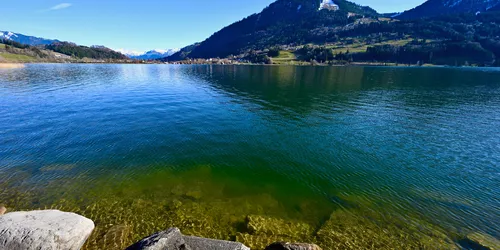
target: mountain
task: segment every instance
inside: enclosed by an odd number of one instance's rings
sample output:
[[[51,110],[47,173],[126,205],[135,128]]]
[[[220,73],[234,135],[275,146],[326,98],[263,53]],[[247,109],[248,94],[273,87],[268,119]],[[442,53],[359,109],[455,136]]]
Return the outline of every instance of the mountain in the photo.
[[[197,46],[192,47],[193,50],[189,53],[184,50],[173,55],[172,58],[183,58],[179,55],[183,53],[184,57],[199,58],[224,57],[234,54],[234,55],[242,53],[248,50],[261,49],[274,44],[302,44],[307,42],[309,31],[316,29],[320,29],[324,27],[337,27],[344,26],[364,17],[378,17],[379,15],[376,11],[371,8],[358,5],[354,3],[344,0],[324,0],[321,2],[317,0],[278,0],[271,4],[258,14],[254,14],[242,20],[228,26],[217,32]]]
[[[379,14],[371,8],[362,6],[343,0],[277,0],[259,13],[251,15],[220,30],[202,42],[188,46],[163,61],[184,61],[181,63],[198,63],[206,60],[185,60],[190,59],[223,58],[235,62],[286,64],[347,64],[355,62],[364,63],[389,63],[413,65],[418,64],[500,66],[500,12],[496,11],[499,7],[500,0],[431,0],[416,8],[404,13]],[[430,8],[422,17],[433,16],[433,18],[407,18],[410,14]]]
[[[60,42],[61,41],[56,40],[41,38],[32,36],[22,35],[24,34],[15,33],[7,31],[0,31],[0,39],[5,39],[14,41],[19,43],[28,45],[33,46],[44,45],[48,45],[53,43]]]
[[[412,9],[404,12],[396,18],[401,19],[415,19],[433,17],[443,15],[457,14],[470,12],[469,13],[483,12],[493,8],[499,8],[500,0],[429,0],[422,4]]]
[[[17,33],[0,31],[0,43],[8,45],[5,49],[9,49],[9,53],[26,55],[35,58],[31,61],[54,61],[51,59],[57,59],[65,57],[59,55],[65,55],[70,57],[68,58],[79,59],[83,59],[85,58],[95,60],[126,60],[129,58],[120,53],[103,46],[83,46],[68,42],[63,42],[56,40],[48,39],[25,35]],[[51,51],[56,53],[47,52]]]
[[[145,60],[154,60],[167,57],[172,55],[180,51],[180,49],[169,49],[165,50],[153,50],[142,53],[125,53],[128,57],[132,59]]]
[[[190,53],[197,47],[201,44],[200,43],[196,43],[185,47],[181,49],[177,52],[170,56],[162,59],[162,60],[169,61],[176,61],[183,60],[189,57]]]

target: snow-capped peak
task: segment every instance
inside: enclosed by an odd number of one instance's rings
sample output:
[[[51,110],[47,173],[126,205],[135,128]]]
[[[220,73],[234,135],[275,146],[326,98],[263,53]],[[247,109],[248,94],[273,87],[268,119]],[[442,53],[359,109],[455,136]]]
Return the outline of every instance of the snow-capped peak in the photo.
[[[12,37],[17,37],[17,35],[16,34],[9,31],[9,32],[0,31],[0,38],[7,39],[7,40],[11,40]]]
[[[167,57],[174,54],[180,50],[180,49],[176,48],[174,49],[156,49],[148,51],[142,52],[132,50],[122,49],[116,49],[115,51],[119,52],[133,59],[148,60],[153,60],[162,58]]]
[[[126,50],[128,49],[119,48],[121,49],[115,49],[115,51],[123,54],[129,56],[138,56],[144,54],[144,52],[135,51],[131,50]]]

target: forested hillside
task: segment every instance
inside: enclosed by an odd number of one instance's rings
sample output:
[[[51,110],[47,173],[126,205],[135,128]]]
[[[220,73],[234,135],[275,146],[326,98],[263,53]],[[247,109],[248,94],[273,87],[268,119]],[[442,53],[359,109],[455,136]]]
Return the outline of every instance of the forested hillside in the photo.
[[[0,39],[0,61],[15,62],[87,62],[110,61],[118,61],[125,62],[128,58],[121,54],[110,49],[100,46],[86,47],[68,43],[62,43],[58,42],[53,44],[34,46],[20,43],[9,39]]]
[[[270,49],[277,48],[283,52],[294,54],[290,58],[296,61],[315,61],[319,63],[384,62],[411,64],[478,65],[490,66],[499,65],[500,15],[494,8],[484,12],[463,12],[413,20],[401,20],[394,18],[384,18],[368,7],[362,7],[346,1],[335,1],[339,8],[338,10],[319,9],[319,1],[311,0],[279,0],[265,8],[261,13],[252,15],[219,31],[198,45],[187,47],[166,60],[182,60],[188,58],[223,58],[227,57],[259,63],[276,62],[284,62],[279,58],[271,60],[273,56],[267,54]]]
[[[281,44],[294,44],[298,45],[308,42],[309,34],[311,30],[322,27],[343,26],[353,22],[357,19],[364,17],[377,17],[378,15],[376,11],[368,7],[363,7],[347,1],[339,0],[334,2],[341,8],[337,11],[325,10],[319,10],[320,2],[316,0],[278,0],[263,10],[261,13],[252,15],[217,32],[198,46],[194,47],[192,51],[187,57],[196,58],[225,57],[232,54],[239,54],[249,49],[262,49],[272,45]],[[352,16],[348,16],[350,12]]]
[[[71,56],[79,58],[105,59],[128,59],[128,57],[120,53],[105,47],[101,46],[91,46],[93,47],[80,46],[72,43],[64,42],[60,42],[58,43],[54,43],[46,46],[47,49],[60,53]]]
[[[443,15],[470,13],[484,12],[494,8],[498,8],[500,4],[500,0],[428,0],[421,5],[414,8],[410,10],[404,12],[397,17],[400,19],[412,20],[421,18],[432,17]]]

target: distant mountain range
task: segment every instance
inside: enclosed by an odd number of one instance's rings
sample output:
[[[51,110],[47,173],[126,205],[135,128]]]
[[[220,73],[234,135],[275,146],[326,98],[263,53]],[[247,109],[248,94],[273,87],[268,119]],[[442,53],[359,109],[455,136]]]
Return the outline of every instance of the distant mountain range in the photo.
[[[44,45],[48,45],[57,42],[61,42],[58,40],[41,38],[32,36],[22,35],[24,34],[15,33],[8,31],[0,31],[0,39],[5,39],[14,41],[19,43],[28,45],[33,46]]]
[[[55,44],[64,44],[60,40],[52,39],[48,39],[21,34],[8,31],[0,31],[0,40],[3,39],[10,40],[22,44],[32,46],[43,46]],[[142,53],[128,53],[123,50],[116,50],[119,52],[127,56],[128,58],[140,60],[154,60],[167,57],[179,51],[181,49],[169,49],[165,50],[153,50]],[[91,48],[98,49],[103,49],[106,47],[100,46],[94,46]]]
[[[0,57],[2,61],[8,60],[9,58],[13,58],[16,60],[23,60],[27,62],[58,62],[62,61],[67,62],[90,61],[90,62],[103,61],[127,61],[129,58],[120,53],[103,46],[83,46],[68,42],[62,42],[58,40],[40,38],[7,31],[0,31],[0,43],[5,45],[1,49],[4,56],[10,54],[7,58]]]
[[[120,51],[130,58],[132,59],[145,60],[154,60],[167,57],[172,55],[181,50],[179,49],[170,49],[162,50],[156,49],[158,50],[152,50],[142,53],[130,53]]]
[[[491,9],[500,9],[500,0],[428,0],[423,4],[405,12],[401,13],[397,18],[402,19],[416,19],[420,18],[433,17],[437,16],[470,12],[474,13],[487,11]]]

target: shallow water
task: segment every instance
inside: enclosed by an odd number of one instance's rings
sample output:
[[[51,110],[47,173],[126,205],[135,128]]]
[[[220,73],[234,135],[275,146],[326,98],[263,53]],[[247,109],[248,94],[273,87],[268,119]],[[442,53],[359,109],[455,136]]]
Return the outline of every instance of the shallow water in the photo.
[[[500,200],[500,70],[475,68],[303,67],[130,65],[73,65],[47,64],[0,71],[0,201],[12,210],[55,208],[80,213],[93,219],[98,227],[87,244],[86,249],[121,248],[147,235],[177,225],[184,233],[230,240],[241,240],[257,249],[268,241],[289,239],[316,242],[326,249],[340,249],[349,244],[363,248],[433,248],[426,244],[446,238],[457,240],[472,232],[481,232],[499,238]],[[254,229],[249,215],[267,216],[269,224],[298,223],[294,232],[278,232],[274,229]],[[311,228],[307,235],[293,233],[305,230],[303,224]],[[385,244],[376,246],[371,239]],[[348,243],[354,237],[362,240]]]

